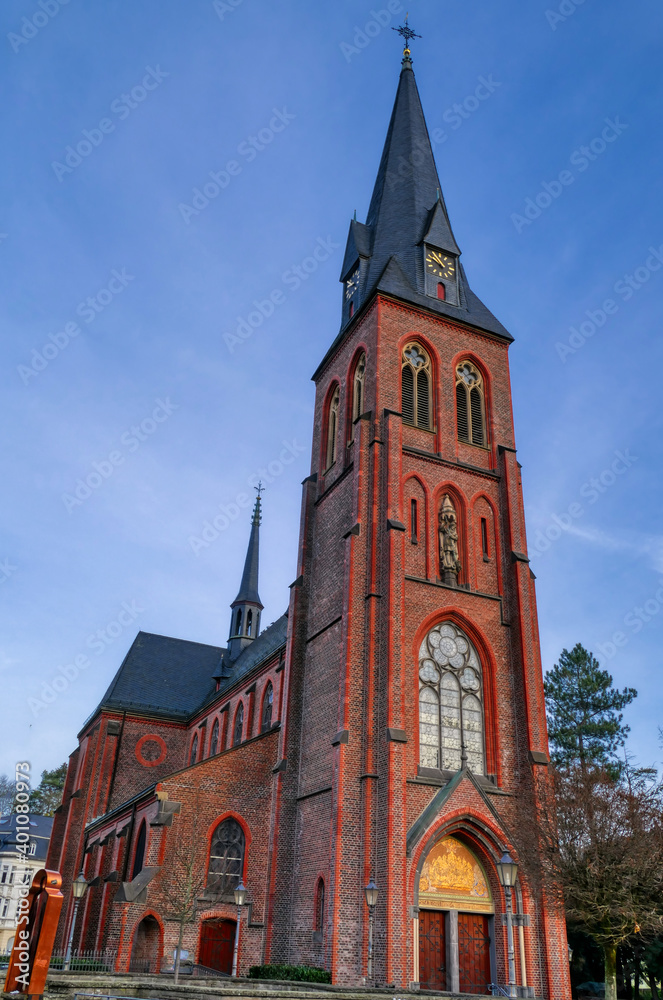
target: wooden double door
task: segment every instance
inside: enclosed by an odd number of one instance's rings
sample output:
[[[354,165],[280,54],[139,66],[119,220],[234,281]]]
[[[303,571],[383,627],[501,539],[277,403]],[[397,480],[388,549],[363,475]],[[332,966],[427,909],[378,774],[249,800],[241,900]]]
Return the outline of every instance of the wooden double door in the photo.
[[[228,975],[232,973],[232,966],[236,921],[228,919],[213,919],[204,921],[201,925],[198,963],[211,969],[217,970]]]
[[[427,910],[419,911],[419,979],[421,988],[436,991],[453,990],[456,977],[459,991],[464,993],[489,994],[488,986],[491,982],[490,930],[489,917],[483,914]]]

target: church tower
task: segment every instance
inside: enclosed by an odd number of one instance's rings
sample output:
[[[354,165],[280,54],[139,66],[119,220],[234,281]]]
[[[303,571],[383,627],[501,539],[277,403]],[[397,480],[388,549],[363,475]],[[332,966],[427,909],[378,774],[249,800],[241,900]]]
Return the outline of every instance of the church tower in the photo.
[[[508,361],[511,336],[471,289],[445,204],[409,54],[406,46],[396,97],[366,222],[351,221],[342,273],[341,329],[314,374],[316,396],[311,474],[304,482],[297,578],[291,587],[286,664],[287,707],[281,733],[281,761],[275,770],[279,802],[268,945],[270,960],[325,965],[339,984],[374,983],[486,994],[490,983],[500,983],[513,996],[570,997],[564,919],[519,856],[514,834],[525,798],[534,805],[547,781],[548,751],[533,572],[529,569],[519,463],[516,458]],[[515,892],[501,885],[499,861],[508,850],[519,865]],[[372,878],[378,890],[376,906],[368,908],[364,888]],[[511,903],[514,915],[509,932],[505,916]]]

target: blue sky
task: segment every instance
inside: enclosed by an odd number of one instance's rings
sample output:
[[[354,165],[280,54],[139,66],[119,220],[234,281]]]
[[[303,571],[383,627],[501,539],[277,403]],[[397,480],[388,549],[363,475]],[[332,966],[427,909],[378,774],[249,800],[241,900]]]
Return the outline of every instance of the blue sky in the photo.
[[[339,328],[341,296],[338,275],[350,216],[364,220],[399,76],[400,43],[389,27],[401,22],[405,5],[212,0],[115,2],[4,0],[0,14],[2,174],[0,245],[2,551],[0,555],[2,722],[0,773],[27,759],[36,773],[60,763],[75,745],[75,734],[106,688],[138,629],[223,644],[248,536],[247,499],[256,476],[265,480],[261,589],[267,623],[283,612],[295,570],[301,481],[308,472],[313,396],[311,374]],[[411,0],[415,69],[451,218],[472,286],[516,338],[510,354],[515,413],[545,666],[578,641],[593,649],[621,685],[634,685],[641,695],[627,713],[633,750],[644,763],[661,758],[656,731],[662,719],[663,549],[660,515],[663,233],[660,45],[663,9],[652,0],[624,7],[613,0],[457,4]],[[329,256],[298,285],[292,274],[321,240]],[[238,344],[235,331],[262,303],[263,320]],[[191,543],[223,509],[217,538]]]

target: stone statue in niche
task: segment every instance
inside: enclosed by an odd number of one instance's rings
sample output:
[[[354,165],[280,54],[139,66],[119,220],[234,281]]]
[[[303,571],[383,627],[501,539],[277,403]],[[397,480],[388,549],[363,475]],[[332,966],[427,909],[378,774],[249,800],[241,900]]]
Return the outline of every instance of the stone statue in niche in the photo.
[[[448,493],[444,497],[438,520],[440,567],[442,582],[451,586],[456,586],[461,566],[458,550],[458,543],[457,520],[455,509]]]

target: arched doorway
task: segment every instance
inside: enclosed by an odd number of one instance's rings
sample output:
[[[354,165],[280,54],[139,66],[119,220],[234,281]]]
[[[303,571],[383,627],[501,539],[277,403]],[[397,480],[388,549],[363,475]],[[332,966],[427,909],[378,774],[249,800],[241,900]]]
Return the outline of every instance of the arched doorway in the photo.
[[[488,994],[488,984],[494,981],[494,907],[491,890],[481,863],[465,845],[454,837],[445,837],[434,845],[423,864],[418,881],[419,929],[419,982],[422,989],[481,994]]]
[[[203,921],[201,925],[198,964],[230,975],[232,971],[233,950],[236,927],[236,920],[218,918]]]
[[[134,937],[129,968],[129,972],[150,973],[155,973],[159,971],[160,948],[160,929],[158,921],[152,916],[148,914],[138,925]]]

